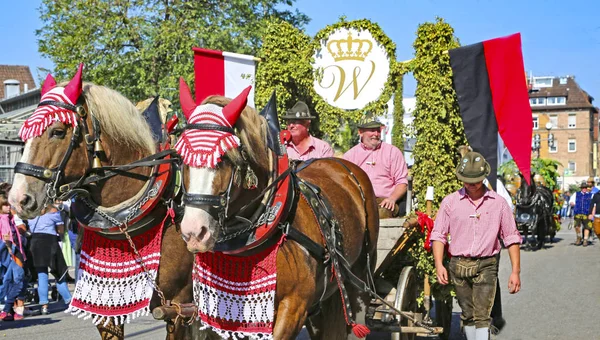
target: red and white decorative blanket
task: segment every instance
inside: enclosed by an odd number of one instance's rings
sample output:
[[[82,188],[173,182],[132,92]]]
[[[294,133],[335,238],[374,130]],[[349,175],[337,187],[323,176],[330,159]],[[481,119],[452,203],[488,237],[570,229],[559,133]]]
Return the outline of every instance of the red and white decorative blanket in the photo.
[[[112,318],[117,325],[127,322],[136,317],[150,314],[149,306],[154,290],[154,284],[159,267],[161,240],[163,225],[162,223],[152,229],[132,239],[142,258],[148,272],[144,271],[127,240],[116,240],[108,239],[95,232],[86,231],[83,238],[81,257],[76,288],[70,306],[66,311],[81,318],[90,319],[97,325],[101,323],[107,324]]]
[[[224,338],[273,339],[274,314],[277,272],[276,267],[276,257],[279,243],[256,254],[244,257],[228,255],[221,253],[201,253],[196,256],[193,274],[194,284],[194,300],[199,308],[198,312],[202,325],[201,329],[210,328]]]

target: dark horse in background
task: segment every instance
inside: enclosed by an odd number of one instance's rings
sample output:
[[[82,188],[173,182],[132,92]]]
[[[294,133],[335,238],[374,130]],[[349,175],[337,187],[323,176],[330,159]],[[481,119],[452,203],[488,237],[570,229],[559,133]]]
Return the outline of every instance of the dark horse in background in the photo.
[[[521,173],[521,184],[516,196],[516,223],[519,230],[524,236],[526,245],[530,243],[528,237],[530,235],[536,235],[535,249],[541,249],[545,242],[546,236],[550,236],[551,243],[556,233],[556,230],[553,218],[553,214],[554,198],[551,191],[547,187],[535,185],[532,174],[529,186],[525,180]]]

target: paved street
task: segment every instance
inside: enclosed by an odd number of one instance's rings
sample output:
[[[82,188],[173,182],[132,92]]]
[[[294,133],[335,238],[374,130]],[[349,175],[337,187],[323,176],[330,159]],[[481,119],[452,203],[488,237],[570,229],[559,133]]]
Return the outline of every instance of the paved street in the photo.
[[[522,291],[516,295],[510,295],[503,289],[504,312],[507,324],[501,334],[495,337],[498,340],[577,339],[600,339],[600,296],[596,287],[600,282],[600,242],[595,239],[595,244],[586,248],[573,246],[574,231],[566,230],[566,226],[557,236],[558,242],[536,252],[522,251]],[[0,322],[0,336],[9,339],[46,340],[50,338],[85,340],[98,338],[95,328],[90,321],[84,321],[58,311],[64,308],[63,304],[55,303],[50,308],[56,312],[46,316],[33,316],[19,322]],[[164,339],[164,323],[154,321],[151,317],[143,317],[126,326],[127,339]],[[506,287],[510,269],[508,254],[503,254],[501,262],[500,275],[502,287]],[[458,330],[458,318],[460,311],[455,303],[454,326],[451,340],[463,339]],[[372,340],[389,339],[389,335],[376,334],[368,338]],[[303,334],[302,339],[308,338]]]

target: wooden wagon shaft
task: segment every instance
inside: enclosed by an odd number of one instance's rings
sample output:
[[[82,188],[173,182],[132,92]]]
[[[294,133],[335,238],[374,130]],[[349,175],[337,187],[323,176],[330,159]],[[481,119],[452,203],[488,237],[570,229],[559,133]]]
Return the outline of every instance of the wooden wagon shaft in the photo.
[[[194,303],[183,303],[178,305],[180,308],[174,305],[168,305],[156,307],[152,312],[152,316],[157,320],[171,320],[177,317],[179,312],[182,317],[189,318],[194,316],[198,309]]]

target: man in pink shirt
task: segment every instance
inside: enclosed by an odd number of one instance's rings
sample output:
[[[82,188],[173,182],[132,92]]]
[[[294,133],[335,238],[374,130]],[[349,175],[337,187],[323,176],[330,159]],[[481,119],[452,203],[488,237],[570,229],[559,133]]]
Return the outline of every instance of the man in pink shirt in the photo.
[[[512,271],[508,283],[509,293],[514,294],[520,290],[520,251],[521,237],[516,227],[512,212],[505,200],[495,192],[487,189],[483,182],[490,172],[490,166],[480,154],[475,152],[468,152],[461,160],[456,171],[457,176],[464,184],[463,188],[445,197],[438,211],[431,237],[438,282],[443,285],[448,284],[448,272],[443,264],[444,248],[448,243],[448,236],[450,235],[449,253],[452,256],[448,267],[450,279],[455,286],[456,296],[462,311],[461,315],[467,340],[489,340],[490,313],[493,305],[498,275],[498,255],[501,249],[499,238],[501,238],[508,250],[512,266]]]
[[[357,165],[366,172],[373,186],[377,201],[380,207],[379,212],[381,218],[397,217],[399,210],[398,201],[407,193],[408,178],[408,169],[402,153],[398,148],[394,146],[381,141],[381,130],[383,126],[379,121],[372,121],[358,126],[360,138],[360,143],[352,148],[342,156],[343,158]]]
[[[289,159],[303,160],[303,161],[314,158],[320,158],[333,157],[334,152],[330,145],[326,142],[310,135],[309,132],[311,120],[317,118],[311,115],[307,105],[303,102],[299,101],[281,118],[287,122],[287,128],[291,134],[291,141],[286,144],[286,147]]]

